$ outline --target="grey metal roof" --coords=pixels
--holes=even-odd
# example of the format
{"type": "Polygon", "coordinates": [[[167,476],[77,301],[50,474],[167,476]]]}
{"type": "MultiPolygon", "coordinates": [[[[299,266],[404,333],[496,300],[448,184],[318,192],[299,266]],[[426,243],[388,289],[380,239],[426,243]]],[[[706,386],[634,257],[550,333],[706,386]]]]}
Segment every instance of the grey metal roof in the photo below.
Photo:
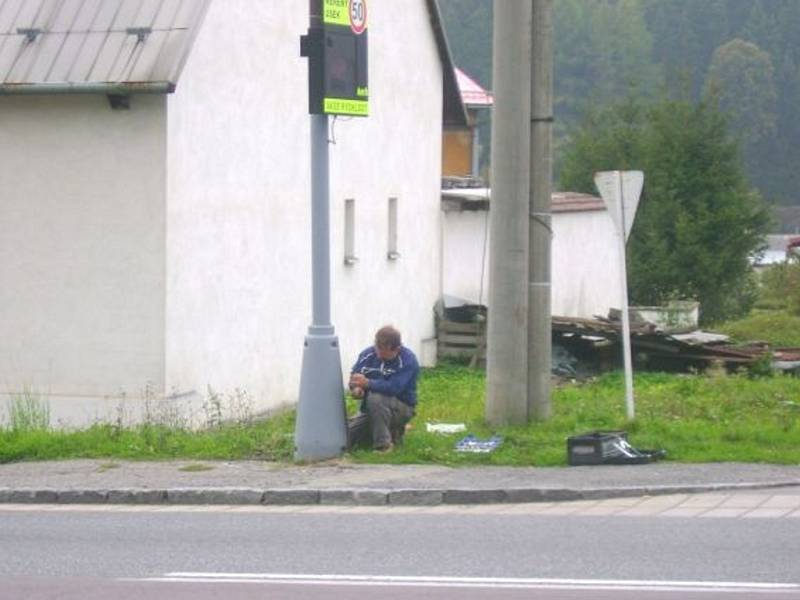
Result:
{"type": "Polygon", "coordinates": [[[211,0],[0,0],[0,94],[76,92],[126,93],[137,92],[172,92],[211,0]]]}

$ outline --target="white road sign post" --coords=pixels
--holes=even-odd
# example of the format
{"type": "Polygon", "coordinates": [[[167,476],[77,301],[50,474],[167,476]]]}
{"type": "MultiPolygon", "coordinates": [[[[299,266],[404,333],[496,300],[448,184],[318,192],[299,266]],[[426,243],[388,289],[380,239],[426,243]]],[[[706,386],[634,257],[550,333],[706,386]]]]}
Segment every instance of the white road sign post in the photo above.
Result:
{"type": "Polygon", "coordinates": [[[635,416],[629,317],[626,260],[626,242],[631,230],[636,213],[643,185],[644,176],[642,171],[609,171],[596,173],[594,177],[595,184],[603,199],[615,225],[619,244],[622,301],[621,312],[622,334],[626,392],[626,415],[629,420],[633,420],[635,416]]]}

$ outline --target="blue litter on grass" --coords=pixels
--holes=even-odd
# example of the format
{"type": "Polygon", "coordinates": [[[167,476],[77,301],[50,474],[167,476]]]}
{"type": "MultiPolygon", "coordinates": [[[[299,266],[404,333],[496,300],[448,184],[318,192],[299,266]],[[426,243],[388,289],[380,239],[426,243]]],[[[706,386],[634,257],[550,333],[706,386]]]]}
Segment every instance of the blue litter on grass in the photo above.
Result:
{"type": "Polygon", "coordinates": [[[455,450],[458,452],[462,452],[485,453],[492,452],[500,446],[502,442],[502,437],[497,435],[485,440],[478,438],[471,433],[455,443],[455,450]]]}

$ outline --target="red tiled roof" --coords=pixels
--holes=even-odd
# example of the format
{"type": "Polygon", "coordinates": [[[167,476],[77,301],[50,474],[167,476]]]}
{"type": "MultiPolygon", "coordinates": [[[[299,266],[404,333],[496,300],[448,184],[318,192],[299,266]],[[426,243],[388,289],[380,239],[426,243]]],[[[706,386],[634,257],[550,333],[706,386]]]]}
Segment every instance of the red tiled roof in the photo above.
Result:
{"type": "Polygon", "coordinates": [[[459,68],[455,67],[455,72],[458,85],[461,95],[463,103],[468,106],[491,106],[493,103],[493,95],[480,86],[477,82],[467,75],[459,68]]]}
{"type": "Polygon", "coordinates": [[[572,192],[553,192],[551,200],[551,209],[553,213],[576,212],[598,211],[607,209],[602,199],[596,196],[582,193],[572,192]]]}
{"type": "MultiPolygon", "coordinates": [[[[588,194],[573,192],[553,192],[551,198],[551,213],[590,212],[607,210],[603,201],[600,197],[588,194]]],[[[471,187],[467,186],[443,189],[441,193],[443,199],[467,204],[472,203],[480,203],[483,208],[487,207],[491,197],[491,189],[484,187],[471,187]]]]}

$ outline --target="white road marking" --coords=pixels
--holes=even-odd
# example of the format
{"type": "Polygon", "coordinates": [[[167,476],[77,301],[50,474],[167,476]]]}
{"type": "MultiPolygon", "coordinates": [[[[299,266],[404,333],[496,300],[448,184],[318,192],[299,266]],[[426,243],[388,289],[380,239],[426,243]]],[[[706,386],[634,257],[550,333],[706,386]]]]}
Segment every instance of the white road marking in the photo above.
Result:
{"type": "Polygon", "coordinates": [[[135,579],[139,581],[186,583],[263,583],[305,585],[374,586],[493,588],[537,589],[575,589],[641,591],[659,591],[796,592],[800,590],[800,584],[760,582],[678,581],[645,580],[574,579],[466,577],[422,576],[336,575],[249,573],[175,572],[159,577],[135,579]]]}

